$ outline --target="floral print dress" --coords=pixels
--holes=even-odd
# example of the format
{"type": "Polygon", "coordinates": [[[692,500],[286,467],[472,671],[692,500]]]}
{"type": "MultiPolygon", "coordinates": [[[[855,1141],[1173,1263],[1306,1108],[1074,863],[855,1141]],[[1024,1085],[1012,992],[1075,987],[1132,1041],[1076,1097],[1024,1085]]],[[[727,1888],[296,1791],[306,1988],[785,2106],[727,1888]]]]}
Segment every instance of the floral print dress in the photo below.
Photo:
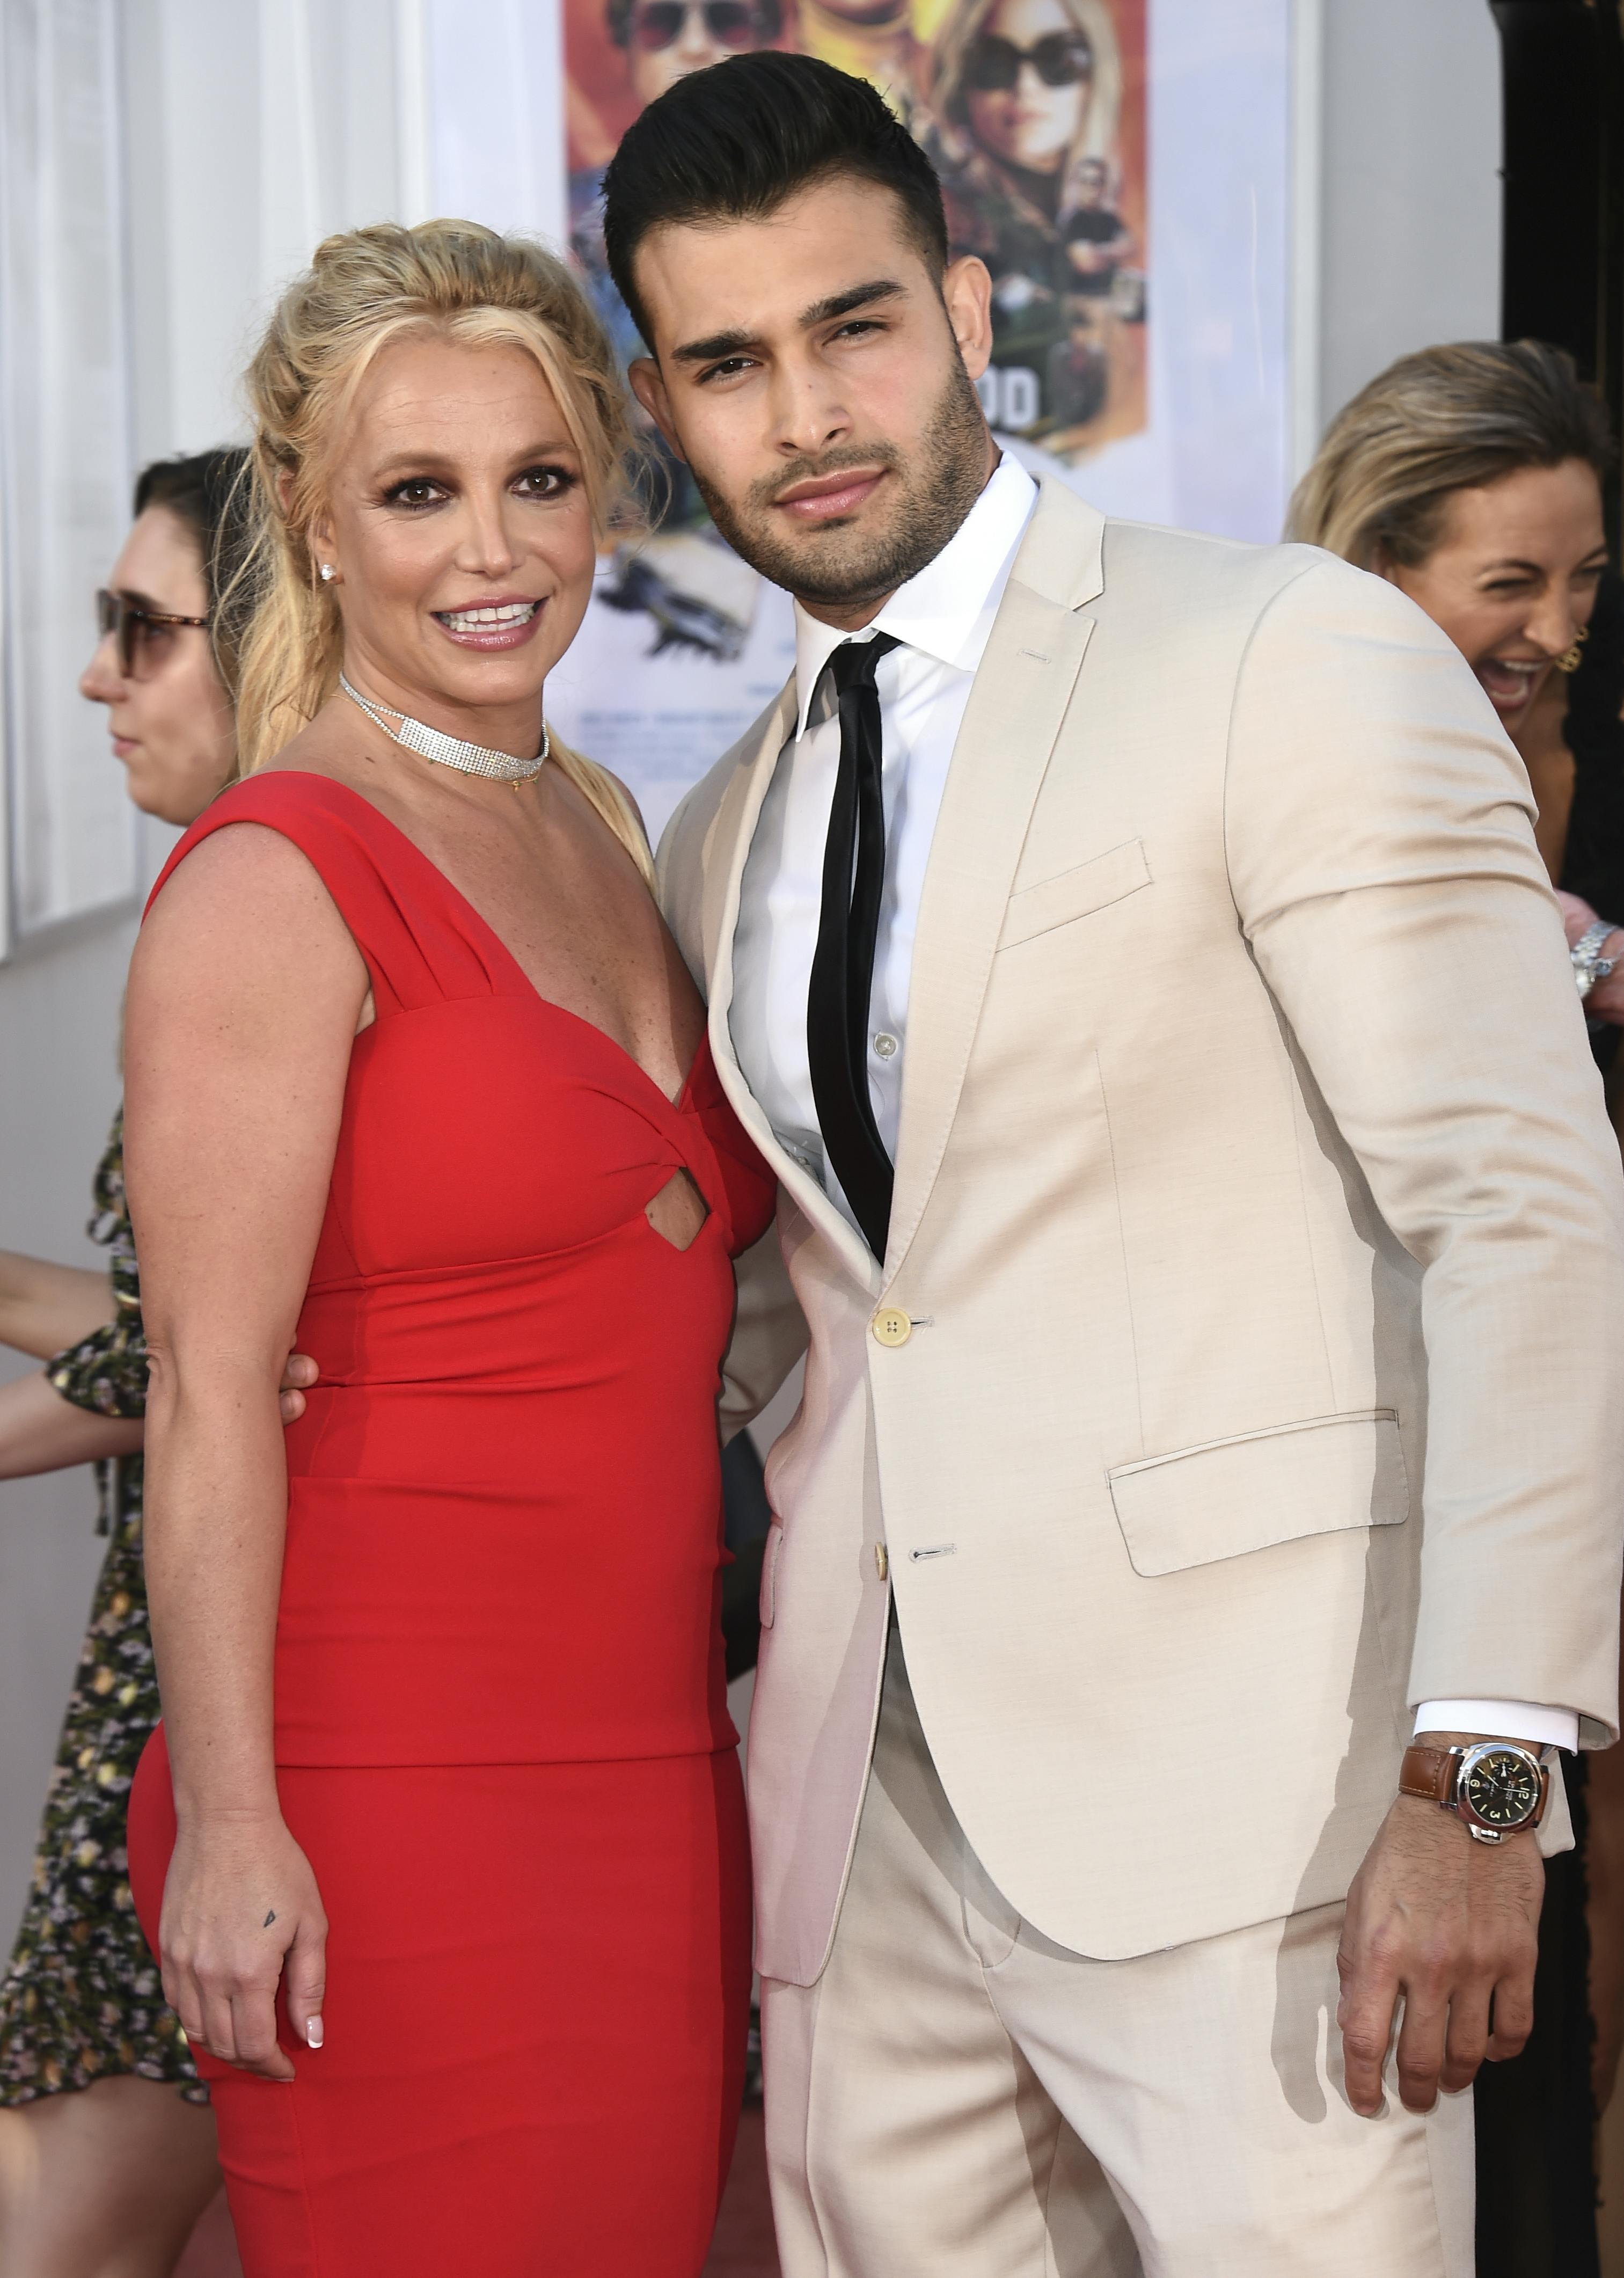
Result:
{"type": "MultiPolygon", "coordinates": [[[[0,1990],[0,2106],[88,2087],[101,2075],[126,2074],[175,2084],[187,2101],[207,2103],[178,2020],[164,2001],[159,1972],[137,1923],[126,1874],[126,1800],[139,1758],[159,1715],[142,1561],[142,1458],[139,1456],[100,1464],[101,1531],[111,1537],[51,1776],[26,1913],[0,1990]]],[[[112,1322],[50,1364],[48,1379],[66,1401],[111,1418],[143,1416],[148,1371],[136,1262],[124,1191],[121,1112],[96,1175],[91,1237],[109,1249],[116,1311],[112,1322]]]]}

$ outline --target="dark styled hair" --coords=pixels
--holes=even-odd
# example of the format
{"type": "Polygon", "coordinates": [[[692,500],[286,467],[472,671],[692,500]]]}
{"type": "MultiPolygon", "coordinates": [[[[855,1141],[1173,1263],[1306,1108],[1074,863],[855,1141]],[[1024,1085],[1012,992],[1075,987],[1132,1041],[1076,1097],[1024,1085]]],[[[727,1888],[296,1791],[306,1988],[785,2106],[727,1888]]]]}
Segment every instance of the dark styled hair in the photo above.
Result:
{"type": "Polygon", "coordinates": [[[765,218],[797,193],[835,178],[852,177],[892,193],[900,204],[906,226],[934,275],[940,278],[948,260],[948,238],[940,186],[928,159],[873,86],[808,56],[766,50],[732,57],[682,79],[648,106],[626,133],[604,179],[604,241],[614,280],[646,342],[652,346],[650,326],[634,282],[634,259],[642,240],[656,227],[713,220],[765,218]]]}
{"type": "Polygon", "coordinates": [[[196,540],[204,576],[216,661],[225,686],[233,693],[242,626],[229,603],[245,565],[249,537],[248,512],[248,451],[243,447],[222,447],[198,454],[156,461],[142,470],[135,483],[133,510],[136,517],[149,508],[164,508],[183,523],[196,540]]]}

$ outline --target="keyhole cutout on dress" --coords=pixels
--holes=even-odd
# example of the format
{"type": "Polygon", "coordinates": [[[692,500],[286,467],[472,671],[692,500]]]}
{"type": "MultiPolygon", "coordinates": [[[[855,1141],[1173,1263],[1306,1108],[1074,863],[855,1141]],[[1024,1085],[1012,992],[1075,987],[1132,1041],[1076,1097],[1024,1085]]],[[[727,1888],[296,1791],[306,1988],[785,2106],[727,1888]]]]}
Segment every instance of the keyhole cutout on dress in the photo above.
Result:
{"type": "Polygon", "coordinates": [[[684,1168],[679,1169],[645,1206],[645,1216],[654,1231],[678,1250],[687,1250],[700,1232],[710,1214],[709,1207],[691,1174],[684,1168]]]}

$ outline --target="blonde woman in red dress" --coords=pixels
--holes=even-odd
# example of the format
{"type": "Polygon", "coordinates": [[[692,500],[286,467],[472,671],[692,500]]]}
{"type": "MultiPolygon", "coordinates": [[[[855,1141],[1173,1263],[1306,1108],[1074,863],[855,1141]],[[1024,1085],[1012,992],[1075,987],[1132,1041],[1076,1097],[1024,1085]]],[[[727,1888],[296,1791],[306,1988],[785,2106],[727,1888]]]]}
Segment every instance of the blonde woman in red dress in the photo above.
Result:
{"type": "Polygon", "coordinates": [[[656,909],[636,811],[612,778],[547,741],[543,689],[582,621],[627,441],[613,359],[576,285],[548,255],[462,223],[335,237],[285,297],[250,372],[263,585],[244,652],[239,719],[246,775],[186,837],[158,885],[136,954],[129,1000],[127,1164],[151,1347],[147,1560],[164,1720],[137,1777],[130,1838],[136,1897],[212,2096],[248,2278],[310,2273],[694,2278],[705,2258],[739,2101],[749,1986],[746,1836],[716,1615],[721,1547],[715,1395],[735,1301],[730,1255],[764,1234],[774,1190],[720,1092],[697,992],[656,909]],[[283,1440],[276,1380],[290,1341],[320,1364],[307,1414],[283,1440]]]}

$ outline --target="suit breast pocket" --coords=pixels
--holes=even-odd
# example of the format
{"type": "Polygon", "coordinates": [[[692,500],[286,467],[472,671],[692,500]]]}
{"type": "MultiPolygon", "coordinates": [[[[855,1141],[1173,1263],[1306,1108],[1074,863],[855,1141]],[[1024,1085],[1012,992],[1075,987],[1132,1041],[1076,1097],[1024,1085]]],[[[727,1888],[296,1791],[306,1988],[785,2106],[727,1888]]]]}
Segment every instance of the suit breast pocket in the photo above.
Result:
{"type": "Polygon", "coordinates": [[[1142,840],[1135,839],[1011,895],[997,946],[1001,952],[1098,911],[1151,884],[1152,877],[1142,840]]]}

